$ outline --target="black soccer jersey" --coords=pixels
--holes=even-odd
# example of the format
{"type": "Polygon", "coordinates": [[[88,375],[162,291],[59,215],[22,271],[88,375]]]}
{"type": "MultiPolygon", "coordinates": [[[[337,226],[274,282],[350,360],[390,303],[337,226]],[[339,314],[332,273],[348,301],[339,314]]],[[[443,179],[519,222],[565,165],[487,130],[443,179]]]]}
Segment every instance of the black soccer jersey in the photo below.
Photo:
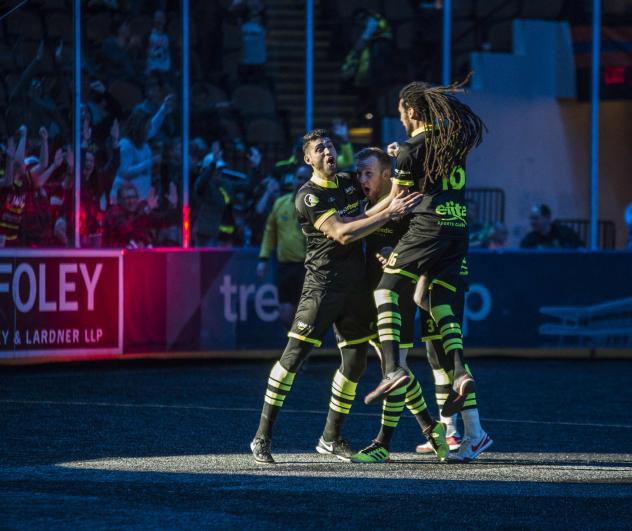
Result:
{"type": "MultiPolygon", "coordinates": [[[[408,229],[409,225],[410,215],[398,220],[391,220],[371,234],[365,237],[365,249],[367,264],[367,271],[370,285],[378,283],[373,281],[377,278],[378,282],[382,274],[382,265],[375,256],[379,252],[386,247],[394,248],[399,240],[408,229]]],[[[364,202],[364,211],[370,207],[367,202],[364,202]]]]}
{"type": "Polygon", "coordinates": [[[295,204],[302,231],[307,238],[305,265],[307,272],[306,281],[313,280],[327,282],[336,281],[347,282],[357,278],[364,268],[361,242],[355,242],[347,245],[343,245],[326,237],[320,228],[324,222],[336,213],[342,217],[355,217],[361,214],[360,197],[350,177],[345,174],[338,174],[335,181],[327,181],[314,176],[299,189],[295,199],[295,204]]]}
{"type": "Polygon", "coordinates": [[[424,159],[426,155],[425,139],[427,133],[421,132],[400,145],[397,159],[394,182],[422,192],[423,196],[422,200],[413,211],[413,218],[411,222],[419,231],[427,234],[451,238],[467,237],[468,230],[465,197],[465,187],[466,179],[464,167],[465,163],[464,159],[455,165],[448,175],[441,176],[433,184],[425,178],[423,168],[424,159]]]}

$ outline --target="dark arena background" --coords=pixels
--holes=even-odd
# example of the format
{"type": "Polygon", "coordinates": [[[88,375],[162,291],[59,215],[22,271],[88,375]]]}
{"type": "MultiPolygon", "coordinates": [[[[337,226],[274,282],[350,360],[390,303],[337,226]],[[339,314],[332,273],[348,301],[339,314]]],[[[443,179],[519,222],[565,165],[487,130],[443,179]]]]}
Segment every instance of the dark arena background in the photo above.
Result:
{"type": "MultiPolygon", "coordinates": [[[[0,529],[630,529],[632,513],[632,113],[632,0],[8,0],[0,2],[0,401],[0,529]],[[302,136],[313,128],[327,128],[336,149],[338,170],[356,175],[355,156],[362,148],[406,141],[398,107],[400,89],[414,79],[444,85],[469,79],[459,96],[488,126],[481,145],[466,158],[469,287],[461,324],[466,356],[474,374],[480,421],[494,443],[469,464],[415,452],[424,439],[414,416],[404,412],[391,446],[390,463],[352,464],[316,452],[340,356],[331,331],[300,369],[275,425],[272,464],[256,463],[249,446],[257,430],[268,374],[284,348],[294,308],[283,293],[300,289],[304,268],[284,237],[299,230],[291,198],[303,167],[302,136]]],[[[381,407],[361,401],[381,378],[379,361],[372,351],[342,434],[355,451],[367,447],[380,428],[381,407]]],[[[421,338],[422,318],[418,313],[409,364],[421,384],[431,414],[438,416],[433,376],[421,338]]]]}

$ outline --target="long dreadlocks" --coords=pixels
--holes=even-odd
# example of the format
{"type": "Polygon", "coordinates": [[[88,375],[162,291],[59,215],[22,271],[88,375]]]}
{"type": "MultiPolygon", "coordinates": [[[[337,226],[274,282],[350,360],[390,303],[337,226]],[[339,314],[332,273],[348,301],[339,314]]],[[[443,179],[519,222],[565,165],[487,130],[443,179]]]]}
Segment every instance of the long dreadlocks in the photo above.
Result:
{"type": "Polygon", "coordinates": [[[458,100],[454,94],[464,91],[463,87],[471,78],[471,72],[464,81],[445,86],[432,86],[428,83],[416,81],[408,84],[400,92],[399,96],[405,109],[412,108],[414,112],[413,118],[427,125],[425,140],[426,145],[423,168],[424,176],[422,193],[428,183],[433,183],[450,172],[456,163],[470,151],[481,143],[483,131],[487,129],[481,118],[472,111],[470,107],[458,100]]]}

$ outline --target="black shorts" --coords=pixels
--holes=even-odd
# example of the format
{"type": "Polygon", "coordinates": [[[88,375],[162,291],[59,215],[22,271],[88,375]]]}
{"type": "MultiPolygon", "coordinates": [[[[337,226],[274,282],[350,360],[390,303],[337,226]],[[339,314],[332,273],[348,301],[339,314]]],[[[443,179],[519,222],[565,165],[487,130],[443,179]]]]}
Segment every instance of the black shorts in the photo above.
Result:
{"type": "Polygon", "coordinates": [[[421,275],[427,275],[432,282],[438,283],[455,292],[459,279],[462,264],[468,249],[468,238],[452,239],[426,235],[418,232],[411,226],[395,247],[384,270],[386,274],[399,275],[417,281],[421,275]]]}
{"type": "Polygon", "coordinates": [[[317,282],[305,280],[294,320],[288,336],[320,346],[323,338],[329,328],[333,323],[338,347],[366,342],[377,337],[375,322],[375,307],[363,276],[358,277],[345,284],[339,283],[334,286],[319,285],[317,282]]]}
{"type": "Polygon", "coordinates": [[[305,268],[303,262],[290,262],[286,263],[279,263],[277,277],[278,297],[279,303],[288,303],[296,306],[300,298],[302,288],[305,275],[305,268]]]}

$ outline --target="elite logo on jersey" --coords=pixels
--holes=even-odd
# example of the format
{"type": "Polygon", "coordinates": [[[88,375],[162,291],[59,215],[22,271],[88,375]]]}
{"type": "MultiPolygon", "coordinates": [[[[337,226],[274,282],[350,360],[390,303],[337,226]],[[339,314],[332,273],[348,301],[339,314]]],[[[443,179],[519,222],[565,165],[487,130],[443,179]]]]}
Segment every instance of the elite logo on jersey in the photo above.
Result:
{"type": "Polygon", "coordinates": [[[319,202],[319,198],[312,194],[307,194],[304,198],[304,203],[309,207],[315,207],[319,202]]]}

